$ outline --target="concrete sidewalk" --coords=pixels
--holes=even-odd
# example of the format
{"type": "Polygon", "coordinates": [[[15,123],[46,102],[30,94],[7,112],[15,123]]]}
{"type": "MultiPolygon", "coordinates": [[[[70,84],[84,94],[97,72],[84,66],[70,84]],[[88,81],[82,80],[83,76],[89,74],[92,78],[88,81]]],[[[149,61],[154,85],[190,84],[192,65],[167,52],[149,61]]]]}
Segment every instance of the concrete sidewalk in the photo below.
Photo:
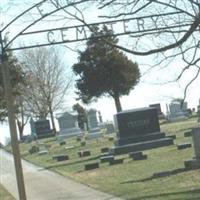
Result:
{"type": "MultiPolygon", "coordinates": [[[[112,195],[98,191],[87,186],[62,176],[58,174],[41,168],[34,165],[23,160],[22,162],[26,188],[27,200],[121,200],[120,198],[112,196],[112,195]]],[[[17,199],[19,199],[16,184],[16,180],[13,159],[12,155],[8,153],[1,149],[0,150],[0,183],[17,199]]]]}

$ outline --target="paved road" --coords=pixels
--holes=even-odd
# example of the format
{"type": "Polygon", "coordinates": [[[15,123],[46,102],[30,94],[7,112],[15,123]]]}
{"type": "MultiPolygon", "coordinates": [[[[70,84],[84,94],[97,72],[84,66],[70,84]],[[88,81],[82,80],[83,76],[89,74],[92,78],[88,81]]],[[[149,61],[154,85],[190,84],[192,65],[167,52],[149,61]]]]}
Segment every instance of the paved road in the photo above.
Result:
{"type": "MultiPolygon", "coordinates": [[[[67,178],[53,172],[43,169],[25,161],[22,162],[25,181],[26,190],[27,196],[27,200],[121,200],[120,198],[112,196],[112,195],[101,192],[67,178]]],[[[0,183],[18,200],[18,195],[17,191],[15,173],[13,162],[13,158],[12,155],[8,153],[1,149],[0,150],[0,183]]]]}

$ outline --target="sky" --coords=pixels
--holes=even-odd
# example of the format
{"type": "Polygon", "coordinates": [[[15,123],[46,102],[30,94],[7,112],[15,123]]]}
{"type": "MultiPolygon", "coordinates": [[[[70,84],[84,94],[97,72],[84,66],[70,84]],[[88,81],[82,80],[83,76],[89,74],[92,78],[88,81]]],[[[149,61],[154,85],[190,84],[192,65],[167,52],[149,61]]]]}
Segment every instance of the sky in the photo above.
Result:
{"type": "MultiPolygon", "coordinates": [[[[196,69],[190,68],[178,82],[174,82],[174,81],[180,72],[184,64],[180,58],[177,59],[170,63],[164,68],[160,69],[159,67],[153,69],[146,73],[150,66],[154,65],[156,61],[156,57],[153,56],[145,57],[134,56],[130,54],[127,54],[128,57],[139,65],[141,73],[144,74],[141,79],[138,85],[132,90],[128,96],[124,96],[121,98],[121,102],[123,110],[149,106],[150,104],[159,103],[161,104],[161,108],[164,113],[166,112],[166,104],[169,104],[173,98],[183,97],[184,88],[194,75],[196,69]]],[[[113,98],[103,97],[96,102],[87,105],[83,105],[86,109],[93,108],[100,110],[104,121],[113,121],[113,116],[116,112],[114,101],[113,98]]],[[[72,51],[67,47],[74,49],[84,49],[84,43],[78,43],[67,45],[60,45],[62,49],[64,59],[68,68],[77,62],[77,53],[72,51]]],[[[186,100],[189,108],[197,108],[199,101],[200,96],[198,90],[200,82],[200,79],[197,79],[190,87],[187,94],[186,100]]],[[[0,142],[5,143],[5,138],[9,136],[9,131],[7,123],[3,123],[5,124],[0,124],[0,142]]],[[[76,96],[75,93],[65,97],[66,105],[65,103],[66,110],[71,110],[72,105],[77,102],[75,101],[76,96]]],[[[39,12],[37,8],[34,11],[34,15],[27,14],[26,18],[29,23],[34,19],[37,19],[41,14],[41,12],[44,12],[43,8],[41,5],[39,12]]],[[[25,27],[25,22],[22,28],[22,23],[16,22],[13,26],[9,28],[9,36],[12,37],[15,32],[25,27]]],[[[15,13],[7,15],[1,15],[1,19],[3,19],[4,23],[8,23],[10,19],[14,17],[15,13]]],[[[90,9],[85,17],[87,18],[91,18],[91,16],[96,16],[97,12],[95,9],[90,9]]],[[[15,45],[23,44],[30,40],[30,39],[22,41],[17,41],[15,45]]],[[[62,26],[70,25],[76,23],[69,20],[62,26]]],[[[30,129],[29,124],[25,130],[25,134],[30,134],[30,129]]],[[[23,11],[24,7],[17,7],[17,11],[14,11],[19,13],[23,11]]],[[[4,5],[4,10],[0,12],[9,13],[9,6],[7,9],[4,5]]],[[[51,22],[44,22],[47,23],[49,28],[53,27],[51,22]]],[[[38,30],[44,25],[40,24],[39,23],[38,30]]],[[[54,22],[53,26],[59,26],[60,24],[55,24],[54,22]]],[[[2,1],[2,2],[6,4],[6,1],[2,1]]],[[[14,2],[20,2],[19,0],[14,2]]],[[[42,36],[41,38],[36,36],[42,40],[42,36]]],[[[26,6],[31,6],[27,4],[26,6]]]]}

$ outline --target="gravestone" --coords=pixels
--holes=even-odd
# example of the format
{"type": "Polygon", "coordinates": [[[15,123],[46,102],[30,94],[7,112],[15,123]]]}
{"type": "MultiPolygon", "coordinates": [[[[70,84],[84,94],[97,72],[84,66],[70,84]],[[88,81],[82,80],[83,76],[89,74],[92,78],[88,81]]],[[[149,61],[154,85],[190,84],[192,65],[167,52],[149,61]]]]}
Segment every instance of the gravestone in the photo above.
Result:
{"type": "Polygon", "coordinates": [[[80,135],[81,135],[82,132],[80,128],[78,127],[77,114],[73,113],[66,112],[61,115],[62,116],[57,117],[57,118],[59,125],[60,130],[58,135],[58,139],[62,139],[75,136],[80,135]]]}
{"type": "Polygon", "coordinates": [[[182,100],[180,99],[176,99],[172,101],[169,105],[169,114],[168,118],[170,121],[174,121],[182,119],[187,119],[188,114],[187,110],[188,110],[187,106],[187,102],[182,102],[182,100]]]}
{"type": "Polygon", "coordinates": [[[92,153],[88,150],[80,150],[78,153],[79,157],[84,157],[92,155],[90,154],[92,153]]]}
{"type": "Polygon", "coordinates": [[[110,162],[114,160],[114,156],[112,155],[104,155],[106,156],[102,156],[101,155],[100,160],[101,163],[110,162]]]}
{"type": "Polygon", "coordinates": [[[115,132],[115,129],[113,123],[107,123],[105,124],[106,132],[107,134],[111,134],[115,132]]]}
{"type": "Polygon", "coordinates": [[[173,143],[173,139],[171,138],[167,138],[163,132],[160,132],[160,129],[158,117],[156,108],[145,107],[147,108],[143,108],[123,111],[118,113],[115,115],[115,119],[117,134],[117,140],[114,147],[111,148],[110,151],[113,154],[122,154],[131,152],[136,151],[140,151],[148,149],[166,146],[174,144],[173,143]]]}
{"type": "Polygon", "coordinates": [[[85,170],[92,170],[98,168],[99,168],[99,164],[97,161],[96,163],[92,163],[88,164],[85,165],[85,170]]]}
{"type": "Polygon", "coordinates": [[[110,165],[122,164],[124,160],[124,158],[120,158],[118,159],[111,159],[109,162],[110,165]]]}
{"type": "Polygon", "coordinates": [[[188,137],[192,136],[192,132],[190,131],[188,131],[184,133],[184,137],[188,137]]]}
{"type": "Polygon", "coordinates": [[[48,119],[42,119],[35,121],[31,118],[30,121],[31,130],[31,134],[34,138],[36,135],[37,139],[39,139],[46,138],[54,136],[54,134],[50,127],[50,123],[48,119]]]}
{"type": "Polygon", "coordinates": [[[168,138],[172,138],[174,141],[176,139],[176,135],[167,135],[168,138]]]}
{"type": "Polygon", "coordinates": [[[101,153],[104,153],[109,151],[109,148],[107,147],[103,147],[105,148],[101,148],[101,153]]]}
{"type": "Polygon", "coordinates": [[[64,140],[59,142],[60,146],[65,145],[66,145],[66,142],[64,140]]]}
{"type": "Polygon", "coordinates": [[[186,170],[187,169],[196,169],[200,168],[200,128],[193,128],[192,131],[193,145],[194,143],[193,147],[194,146],[195,157],[193,159],[189,160],[187,160],[184,162],[186,170]]]}
{"type": "Polygon", "coordinates": [[[183,144],[178,144],[177,147],[178,150],[181,150],[192,147],[191,143],[181,143],[183,144]]]}
{"type": "Polygon", "coordinates": [[[156,108],[159,119],[164,119],[165,117],[165,116],[162,111],[161,108],[161,107],[160,103],[155,103],[157,104],[150,104],[149,107],[151,107],[156,108]]]}
{"type": "Polygon", "coordinates": [[[96,117],[97,110],[95,109],[90,109],[87,113],[88,124],[89,130],[92,129],[94,129],[98,127],[98,123],[97,116],[96,117]]]}
{"type": "Polygon", "coordinates": [[[87,139],[97,139],[101,137],[102,137],[101,129],[98,126],[97,114],[97,110],[95,109],[90,109],[87,113],[88,123],[89,131],[88,129],[87,139]]]}
{"type": "Polygon", "coordinates": [[[141,152],[133,152],[129,153],[129,157],[133,159],[134,160],[142,160],[147,159],[147,155],[144,155],[143,152],[139,151],[141,152]]]}
{"type": "Polygon", "coordinates": [[[73,145],[69,146],[65,146],[65,150],[69,150],[75,148],[75,146],[73,145]]]}
{"type": "Polygon", "coordinates": [[[108,141],[114,141],[114,137],[112,136],[110,137],[108,137],[108,141]]]}
{"type": "Polygon", "coordinates": [[[38,153],[38,155],[45,155],[49,153],[48,150],[40,150],[38,153]]]}
{"type": "Polygon", "coordinates": [[[58,162],[61,161],[69,160],[69,156],[64,154],[57,154],[59,155],[55,155],[51,158],[54,160],[57,160],[58,162]]]}

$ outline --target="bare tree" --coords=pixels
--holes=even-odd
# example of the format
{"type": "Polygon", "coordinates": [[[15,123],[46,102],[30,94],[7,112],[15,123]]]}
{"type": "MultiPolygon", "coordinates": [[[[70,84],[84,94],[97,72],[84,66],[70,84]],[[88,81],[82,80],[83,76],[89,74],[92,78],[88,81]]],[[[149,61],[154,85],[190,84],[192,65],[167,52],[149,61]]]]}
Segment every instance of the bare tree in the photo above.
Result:
{"type": "Polygon", "coordinates": [[[160,0],[129,0],[125,1],[117,0],[99,0],[99,9],[106,10],[110,10],[109,14],[100,16],[102,19],[111,20],[133,18],[124,25],[128,34],[129,44],[125,45],[116,45],[119,49],[132,54],[141,56],[156,55],[157,61],[153,67],[168,65],[169,62],[177,58],[181,59],[185,64],[176,79],[178,81],[188,69],[192,67],[196,68],[196,73],[192,79],[188,83],[185,88],[184,97],[190,84],[197,78],[200,72],[199,43],[200,8],[200,0],[187,0],[183,1],[175,0],[168,0],[164,1],[160,0]],[[130,27],[134,27],[131,31],[130,27]]]}
{"type": "Polygon", "coordinates": [[[28,108],[27,102],[25,101],[25,97],[23,91],[24,91],[21,87],[21,92],[20,97],[19,95],[16,99],[16,114],[15,114],[18,130],[20,139],[22,139],[23,138],[25,125],[27,124],[29,119],[30,119],[31,114],[27,108],[28,108]]]}
{"type": "Polygon", "coordinates": [[[22,53],[21,59],[25,72],[29,75],[28,82],[28,86],[26,90],[26,100],[28,107],[35,117],[40,118],[45,118],[49,115],[50,116],[53,130],[56,133],[54,118],[54,112],[62,108],[64,100],[65,95],[69,92],[72,84],[72,74],[67,75],[63,65],[61,56],[58,51],[58,50],[54,48],[49,48],[41,47],[39,48],[24,50],[22,53]]]}

